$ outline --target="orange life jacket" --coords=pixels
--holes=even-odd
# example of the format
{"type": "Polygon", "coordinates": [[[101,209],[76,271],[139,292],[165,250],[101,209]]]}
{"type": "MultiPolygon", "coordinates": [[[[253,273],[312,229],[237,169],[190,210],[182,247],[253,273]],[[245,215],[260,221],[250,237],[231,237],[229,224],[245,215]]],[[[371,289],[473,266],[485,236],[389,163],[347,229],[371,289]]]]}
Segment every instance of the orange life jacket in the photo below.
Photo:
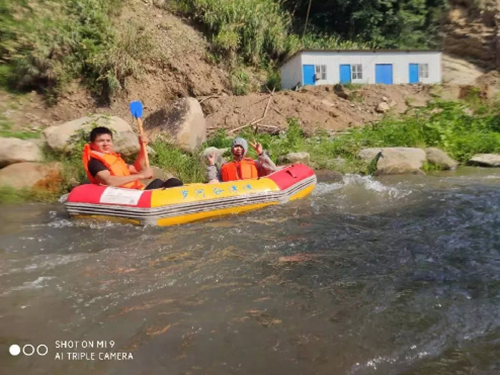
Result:
{"type": "Polygon", "coordinates": [[[221,170],[221,177],[223,182],[238,180],[251,179],[258,178],[258,170],[255,161],[250,158],[244,158],[239,162],[234,161],[226,163],[222,165],[221,170]]]}
{"type": "MultiPolygon", "coordinates": [[[[94,158],[98,160],[103,163],[110,172],[112,176],[127,176],[131,175],[127,165],[120,155],[116,153],[105,154],[97,152],[91,149],[90,144],[86,144],[84,148],[82,158],[83,164],[87,174],[88,179],[94,184],[100,184],[90,173],[88,168],[88,164],[91,158],[94,158]]],[[[133,181],[126,184],[120,185],[120,187],[143,190],[145,186],[141,182],[137,181],[133,181]]]]}

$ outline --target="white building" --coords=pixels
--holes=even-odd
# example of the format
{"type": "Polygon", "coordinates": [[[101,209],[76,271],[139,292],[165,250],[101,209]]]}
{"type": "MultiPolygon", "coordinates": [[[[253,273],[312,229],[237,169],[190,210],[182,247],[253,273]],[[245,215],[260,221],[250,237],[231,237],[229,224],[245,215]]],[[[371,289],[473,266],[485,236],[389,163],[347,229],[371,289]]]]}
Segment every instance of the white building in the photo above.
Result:
{"type": "Polygon", "coordinates": [[[428,50],[301,50],[288,59],[281,67],[281,80],[283,89],[291,89],[297,86],[345,83],[362,84],[398,84],[419,83],[430,84],[441,83],[442,76],[441,59],[441,52],[428,50]]]}

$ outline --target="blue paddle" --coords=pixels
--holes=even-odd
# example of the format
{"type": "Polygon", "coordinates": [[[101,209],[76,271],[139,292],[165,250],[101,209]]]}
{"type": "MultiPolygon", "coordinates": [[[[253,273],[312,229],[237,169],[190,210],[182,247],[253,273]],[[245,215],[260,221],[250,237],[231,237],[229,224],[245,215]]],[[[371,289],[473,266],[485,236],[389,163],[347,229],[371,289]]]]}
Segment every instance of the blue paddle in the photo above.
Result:
{"type": "MultiPolygon", "coordinates": [[[[134,101],[130,103],[130,111],[134,118],[136,118],[139,128],[139,133],[142,138],[144,134],[142,123],[142,119],[141,119],[143,112],[143,107],[141,102],[139,101],[134,101]]],[[[144,144],[143,142],[143,146],[146,151],[145,153],[145,157],[146,167],[150,168],[149,167],[149,160],[145,142],[144,144]]]]}

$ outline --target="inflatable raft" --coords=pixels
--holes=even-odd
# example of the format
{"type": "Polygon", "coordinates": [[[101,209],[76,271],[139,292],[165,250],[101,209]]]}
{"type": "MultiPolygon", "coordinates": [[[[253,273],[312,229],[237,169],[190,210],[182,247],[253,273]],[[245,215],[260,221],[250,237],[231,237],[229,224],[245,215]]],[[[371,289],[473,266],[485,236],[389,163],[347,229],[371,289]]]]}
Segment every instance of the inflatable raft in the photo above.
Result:
{"type": "Polygon", "coordinates": [[[311,193],[316,184],[316,177],[313,170],[304,165],[296,164],[284,168],[268,176],[259,179],[243,180],[213,184],[196,183],[174,188],[151,190],[137,190],[90,184],[78,186],[72,190],[65,203],[65,207],[71,218],[97,219],[144,225],[170,226],[229,214],[239,213],[302,198],[311,193]]]}

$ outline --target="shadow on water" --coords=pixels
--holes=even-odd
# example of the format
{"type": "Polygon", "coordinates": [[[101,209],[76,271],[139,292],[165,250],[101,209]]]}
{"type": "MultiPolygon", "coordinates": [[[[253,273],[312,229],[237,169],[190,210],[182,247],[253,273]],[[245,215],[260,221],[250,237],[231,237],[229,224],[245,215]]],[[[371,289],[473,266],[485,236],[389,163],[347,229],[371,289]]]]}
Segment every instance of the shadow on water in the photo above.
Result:
{"type": "MultiPolygon", "coordinates": [[[[311,198],[247,214],[170,228],[146,228],[102,224],[89,227],[67,220],[58,206],[28,206],[0,213],[8,224],[0,230],[0,353],[6,353],[11,343],[47,343],[51,354],[43,358],[1,357],[4,374],[88,373],[103,374],[409,374],[497,374],[500,368],[500,287],[499,180],[491,172],[479,177],[452,174],[432,176],[393,177],[376,180],[367,177],[347,176],[344,184],[319,184],[311,198]],[[54,353],[72,351],[54,348],[56,340],[114,340],[114,351],[133,353],[133,361],[54,360],[54,353]]],[[[104,350],[87,348],[79,350],[88,354],[104,350]]]]}

